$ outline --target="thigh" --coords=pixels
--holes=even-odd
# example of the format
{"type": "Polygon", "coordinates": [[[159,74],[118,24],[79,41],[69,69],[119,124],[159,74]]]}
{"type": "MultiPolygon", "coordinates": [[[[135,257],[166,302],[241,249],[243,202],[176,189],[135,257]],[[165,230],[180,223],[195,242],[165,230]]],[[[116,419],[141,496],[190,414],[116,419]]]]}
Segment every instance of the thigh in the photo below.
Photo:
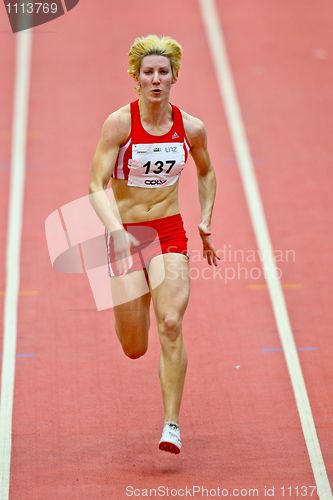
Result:
{"type": "Polygon", "coordinates": [[[190,291],[189,264],[187,256],[179,253],[168,253],[156,256],[151,260],[148,271],[150,285],[151,295],[156,315],[158,319],[162,319],[167,314],[171,312],[177,314],[178,318],[182,319],[188,303],[190,291]]]}
{"type": "Polygon", "coordinates": [[[110,278],[110,282],[112,297],[114,314],[117,327],[123,330],[131,330],[136,326],[139,330],[141,325],[145,328],[149,322],[149,310],[151,299],[150,292],[145,273],[142,269],[141,271],[135,271],[126,275],[114,277],[110,278]]]}
{"type": "Polygon", "coordinates": [[[124,275],[114,276],[110,277],[110,283],[112,299],[113,308],[134,302],[140,302],[140,298],[150,292],[150,291],[145,272],[144,270],[138,270],[136,271],[130,272],[124,275]]]}

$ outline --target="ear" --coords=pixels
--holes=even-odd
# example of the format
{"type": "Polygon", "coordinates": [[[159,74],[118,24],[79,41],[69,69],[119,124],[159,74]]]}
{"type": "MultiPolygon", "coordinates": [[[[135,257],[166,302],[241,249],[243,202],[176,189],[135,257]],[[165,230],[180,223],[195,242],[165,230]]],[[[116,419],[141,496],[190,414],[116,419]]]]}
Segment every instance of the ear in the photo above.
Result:
{"type": "Polygon", "coordinates": [[[138,78],[135,76],[133,76],[133,78],[135,82],[135,84],[136,84],[134,88],[135,92],[137,92],[139,95],[141,91],[141,85],[138,78]]]}
{"type": "Polygon", "coordinates": [[[139,79],[137,75],[134,75],[133,78],[135,82],[136,86],[136,88],[141,88],[141,85],[139,79]]]}

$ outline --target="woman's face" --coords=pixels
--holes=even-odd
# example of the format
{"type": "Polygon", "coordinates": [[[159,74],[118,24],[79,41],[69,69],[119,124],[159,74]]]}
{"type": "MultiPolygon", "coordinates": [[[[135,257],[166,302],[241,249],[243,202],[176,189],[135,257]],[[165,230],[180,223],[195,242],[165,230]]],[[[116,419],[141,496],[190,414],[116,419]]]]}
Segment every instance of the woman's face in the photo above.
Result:
{"type": "Polygon", "coordinates": [[[141,62],[141,65],[138,80],[140,87],[140,92],[142,96],[152,102],[159,102],[163,100],[168,100],[170,92],[171,86],[174,82],[169,57],[158,55],[150,55],[144,57],[141,62]]]}

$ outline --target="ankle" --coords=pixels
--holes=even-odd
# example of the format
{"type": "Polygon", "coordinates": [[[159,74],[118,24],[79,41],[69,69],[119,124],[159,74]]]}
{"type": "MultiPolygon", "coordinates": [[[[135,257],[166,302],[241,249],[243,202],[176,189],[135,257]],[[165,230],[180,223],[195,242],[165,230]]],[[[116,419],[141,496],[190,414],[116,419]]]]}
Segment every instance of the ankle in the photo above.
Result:
{"type": "Polygon", "coordinates": [[[165,419],[164,424],[169,424],[177,426],[179,429],[179,423],[178,419],[165,419]]]}

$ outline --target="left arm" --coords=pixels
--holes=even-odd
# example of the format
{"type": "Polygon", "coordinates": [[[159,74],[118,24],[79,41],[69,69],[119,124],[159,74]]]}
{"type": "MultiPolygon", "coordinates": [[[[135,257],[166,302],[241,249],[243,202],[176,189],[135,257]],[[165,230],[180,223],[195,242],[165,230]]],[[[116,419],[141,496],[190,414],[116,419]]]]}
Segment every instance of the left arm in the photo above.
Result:
{"type": "Polygon", "coordinates": [[[203,255],[207,260],[209,264],[217,266],[219,258],[216,250],[213,244],[211,234],[211,221],[216,192],[216,181],[215,172],[208,153],[207,144],[207,138],[205,126],[201,121],[193,117],[189,117],[188,124],[188,136],[191,143],[191,154],[195,163],[197,168],[198,184],[199,198],[201,209],[201,219],[198,225],[199,232],[203,243],[203,255]]]}

